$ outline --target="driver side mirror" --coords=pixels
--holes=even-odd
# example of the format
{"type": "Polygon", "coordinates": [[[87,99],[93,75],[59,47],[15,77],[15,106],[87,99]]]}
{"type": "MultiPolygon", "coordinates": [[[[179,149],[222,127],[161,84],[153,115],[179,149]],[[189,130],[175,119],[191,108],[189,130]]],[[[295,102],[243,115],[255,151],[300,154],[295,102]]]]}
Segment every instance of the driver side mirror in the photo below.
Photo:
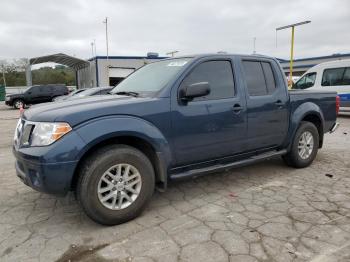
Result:
{"type": "Polygon", "coordinates": [[[208,82],[199,82],[184,87],[180,92],[180,98],[182,101],[187,102],[193,100],[193,98],[205,96],[209,94],[210,94],[210,86],[208,82]]]}

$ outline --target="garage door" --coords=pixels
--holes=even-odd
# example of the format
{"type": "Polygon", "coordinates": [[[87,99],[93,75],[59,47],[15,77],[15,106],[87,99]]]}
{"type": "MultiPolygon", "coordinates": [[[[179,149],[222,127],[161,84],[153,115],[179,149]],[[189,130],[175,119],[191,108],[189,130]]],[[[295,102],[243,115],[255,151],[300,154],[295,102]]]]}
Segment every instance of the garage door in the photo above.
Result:
{"type": "Polygon", "coordinates": [[[109,68],[109,77],[116,78],[124,78],[128,76],[130,74],[135,71],[135,69],[125,68],[109,68]]]}

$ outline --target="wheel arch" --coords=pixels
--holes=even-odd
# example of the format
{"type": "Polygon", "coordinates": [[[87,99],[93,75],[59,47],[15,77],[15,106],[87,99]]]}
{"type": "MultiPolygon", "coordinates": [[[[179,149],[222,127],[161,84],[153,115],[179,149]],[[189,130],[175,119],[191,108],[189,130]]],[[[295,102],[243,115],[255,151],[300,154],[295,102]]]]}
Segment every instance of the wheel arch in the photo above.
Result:
{"type": "Polygon", "coordinates": [[[322,148],[323,144],[323,126],[322,121],[319,115],[312,113],[308,114],[306,114],[301,121],[302,122],[309,122],[315,125],[318,131],[319,135],[319,148],[322,148]]]}
{"type": "Polygon", "coordinates": [[[319,135],[319,147],[320,149],[323,145],[324,131],[324,123],[325,123],[323,114],[321,109],[315,103],[309,102],[308,102],[301,104],[292,114],[291,122],[292,126],[292,127],[288,136],[289,142],[288,140],[289,144],[288,149],[290,149],[292,139],[290,138],[294,138],[296,132],[298,128],[303,121],[309,122],[315,125],[318,131],[319,135]]]}
{"type": "Polygon", "coordinates": [[[95,120],[90,123],[86,123],[80,127],[77,127],[76,130],[80,137],[84,138],[86,145],[79,153],[77,157],[78,162],[75,169],[71,182],[71,189],[75,189],[77,184],[80,169],[86,159],[99,148],[113,144],[123,144],[131,146],[143,152],[150,160],[154,169],[156,177],[156,185],[160,190],[164,190],[167,186],[167,172],[171,159],[171,152],[167,141],[159,130],[150,123],[141,119],[129,117],[122,117],[120,118],[112,118],[95,120]]]}

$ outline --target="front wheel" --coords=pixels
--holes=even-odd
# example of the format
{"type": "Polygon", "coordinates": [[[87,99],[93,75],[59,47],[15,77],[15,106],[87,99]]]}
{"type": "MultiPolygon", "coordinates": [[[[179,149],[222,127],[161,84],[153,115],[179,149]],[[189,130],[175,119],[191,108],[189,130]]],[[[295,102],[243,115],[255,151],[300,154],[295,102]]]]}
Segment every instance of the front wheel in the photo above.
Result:
{"type": "Polygon", "coordinates": [[[25,104],[23,100],[21,99],[16,99],[13,103],[13,107],[16,109],[20,109],[21,107],[24,108],[25,106],[25,104]]]}
{"type": "Polygon", "coordinates": [[[138,216],[142,211],[153,194],[155,185],[155,178],[153,166],[148,158],[140,151],[132,147],[125,145],[113,145],[102,148],[87,158],[80,173],[77,189],[77,197],[87,215],[96,222],[106,225],[114,225],[126,222],[138,216]]]}
{"type": "Polygon", "coordinates": [[[295,135],[292,146],[290,152],[283,156],[283,160],[285,161],[287,165],[292,166],[297,168],[301,168],[309,166],[313,161],[317,154],[319,146],[319,135],[318,131],[316,127],[313,123],[309,122],[302,122],[299,127],[295,135]]]}

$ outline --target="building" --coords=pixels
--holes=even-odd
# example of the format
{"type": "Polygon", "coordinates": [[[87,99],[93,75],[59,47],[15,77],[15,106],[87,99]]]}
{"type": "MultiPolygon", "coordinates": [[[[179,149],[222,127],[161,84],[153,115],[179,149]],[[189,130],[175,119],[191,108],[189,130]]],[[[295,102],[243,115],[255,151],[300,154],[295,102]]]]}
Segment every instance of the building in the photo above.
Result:
{"type": "MultiPolygon", "coordinates": [[[[335,54],[327,56],[312,57],[308,58],[296,59],[293,60],[293,76],[300,76],[312,67],[318,64],[325,62],[333,61],[337,60],[350,59],[350,53],[346,53],[348,54],[335,54]]],[[[289,75],[290,68],[289,67],[290,60],[286,60],[277,58],[279,61],[286,75],[289,75]]]]}
{"type": "MultiPolygon", "coordinates": [[[[158,55],[153,53],[149,53],[148,56],[111,56],[107,58],[106,56],[99,56],[89,59],[90,66],[85,68],[79,69],[77,72],[77,82],[79,87],[106,86],[114,86],[135,70],[147,63],[165,58],[167,57],[158,57],[158,55]]],[[[309,58],[295,59],[293,65],[293,76],[300,76],[310,68],[320,63],[344,59],[350,59],[350,53],[346,54],[335,54],[327,56],[311,57],[309,58]]],[[[278,59],[286,75],[289,75],[289,60],[278,59]]]]}
{"type": "MultiPolygon", "coordinates": [[[[54,62],[68,66],[74,69],[76,73],[76,82],[78,88],[100,87],[107,86],[115,86],[126,77],[137,69],[146,64],[155,61],[166,58],[167,57],[159,57],[157,53],[148,53],[147,56],[97,56],[87,60],[84,60],[64,54],[60,54],[51,55],[33,58],[30,59],[27,70],[27,85],[31,86],[31,65],[48,62],[54,62]]],[[[323,56],[297,59],[294,60],[293,71],[293,76],[300,76],[310,68],[320,63],[331,61],[346,59],[350,59],[350,53],[345,54],[335,54],[327,56],[323,56]]],[[[289,60],[278,59],[286,75],[289,75],[289,60]]]]}
{"type": "Polygon", "coordinates": [[[150,53],[146,56],[108,56],[110,57],[102,56],[97,56],[88,60],[90,64],[88,67],[82,68],[78,70],[76,76],[77,80],[77,84],[79,88],[84,88],[100,86],[115,86],[126,77],[137,69],[146,64],[152,62],[166,58],[164,57],[160,57],[155,53],[150,53]]]}

